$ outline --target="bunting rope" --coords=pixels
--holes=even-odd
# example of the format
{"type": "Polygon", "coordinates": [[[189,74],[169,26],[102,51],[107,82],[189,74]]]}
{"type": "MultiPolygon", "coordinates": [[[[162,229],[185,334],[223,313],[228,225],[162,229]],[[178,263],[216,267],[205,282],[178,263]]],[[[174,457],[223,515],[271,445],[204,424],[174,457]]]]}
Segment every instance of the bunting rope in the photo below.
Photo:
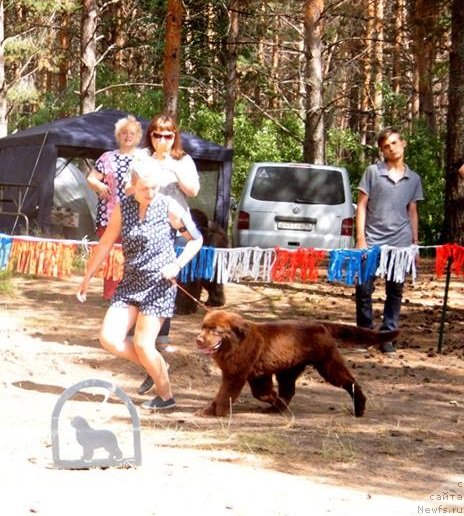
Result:
{"type": "MultiPolygon", "coordinates": [[[[412,246],[404,248],[385,246],[362,249],[337,249],[329,250],[305,248],[292,250],[279,248],[217,248],[204,246],[196,256],[181,270],[178,280],[185,283],[197,279],[217,282],[221,284],[246,280],[269,282],[318,282],[323,260],[328,256],[327,279],[331,282],[336,281],[351,285],[364,282],[370,277],[376,276],[403,283],[408,273],[414,282],[417,276],[416,258],[420,249],[435,248],[436,252],[435,266],[437,277],[443,276],[448,259],[452,258],[452,272],[458,276],[464,274],[464,248],[456,244],[445,244],[438,246],[412,246]]],[[[99,242],[91,242],[86,238],[79,240],[46,239],[37,237],[0,234],[0,269],[19,273],[60,278],[69,277],[79,265],[79,253],[87,260],[99,242]]],[[[121,244],[115,244],[96,275],[117,281],[121,279],[124,267],[124,261],[121,244]]],[[[176,247],[176,254],[180,255],[182,248],[176,247]]]]}

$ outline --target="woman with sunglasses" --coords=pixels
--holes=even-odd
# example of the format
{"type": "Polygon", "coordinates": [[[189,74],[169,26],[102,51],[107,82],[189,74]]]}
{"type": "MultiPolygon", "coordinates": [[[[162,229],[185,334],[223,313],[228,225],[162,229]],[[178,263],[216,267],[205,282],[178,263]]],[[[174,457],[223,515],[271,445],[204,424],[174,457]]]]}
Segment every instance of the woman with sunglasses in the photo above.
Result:
{"type": "MultiPolygon", "coordinates": [[[[198,194],[200,187],[198,174],[194,160],[182,149],[181,134],[173,118],[165,114],[157,114],[151,121],[147,129],[145,137],[145,148],[138,151],[144,158],[148,157],[152,159],[154,170],[161,166],[162,174],[160,193],[175,199],[184,209],[188,209],[187,197],[194,197],[198,194]]],[[[166,318],[156,340],[157,347],[164,348],[169,344],[170,318],[166,318]]],[[[153,387],[154,381],[148,374],[136,392],[141,395],[146,393],[153,387]]],[[[181,246],[183,239],[177,239],[176,244],[181,246]]],[[[125,189],[127,194],[131,194],[131,186],[125,189]]]]}
{"type": "MultiPolygon", "coordinates": [[[[145,137],[145,147],[139,151],[143,156],[147,155],[157,163],[162,169],[163,182],[161,186],[161,192],[175,199],[184,207],[188,207],[186,197],[194,197],[198,194],[200,187],[199,179],[195,163],[191,157],[182,149],[181,135],[173,118],[164,114],[154,116],[147,129],[145,137]]],[[[130,187],[125,191],[130,193],[130,187]]]]}

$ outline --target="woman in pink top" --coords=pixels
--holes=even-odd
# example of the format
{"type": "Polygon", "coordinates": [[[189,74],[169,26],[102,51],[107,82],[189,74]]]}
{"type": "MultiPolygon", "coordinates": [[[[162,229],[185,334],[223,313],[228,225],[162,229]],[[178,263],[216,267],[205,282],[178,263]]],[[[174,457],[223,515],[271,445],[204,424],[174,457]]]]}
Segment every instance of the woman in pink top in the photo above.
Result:
{"type": "MultiPolygon", "coordinates": [[[[115,205],[120,201],[125,194],[125,188],[129,173],[130,166],[134,157],[136,149],[142,139],[142,128],[140,123],[134,116],[130,115],[117,121],[115,125],[115,138],[118,144],[118,149],[103,153],[95,163],[95,168],[89,173],[87,180],[89,187],[97,193],[98,199],[96,221],[96,234],[99,239],[105,230],[115,205]]],[[[103,296],[105,300],[110,300],[118,284],[114,279],[104,279],[103,296]]]]}

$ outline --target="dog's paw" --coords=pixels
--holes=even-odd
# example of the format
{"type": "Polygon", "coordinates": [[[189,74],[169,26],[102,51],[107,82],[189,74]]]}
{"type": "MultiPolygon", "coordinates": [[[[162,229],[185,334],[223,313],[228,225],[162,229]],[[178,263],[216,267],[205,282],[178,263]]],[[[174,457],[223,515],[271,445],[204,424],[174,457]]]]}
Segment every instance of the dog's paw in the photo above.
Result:
{"type": "Polygon", "coordinates": [[[353,397],[354,409],[354,413],[355,417],[362,417],[365,411],[366,402],[366,398],[361,389],[359,385],[355,384],[353,397]]]}

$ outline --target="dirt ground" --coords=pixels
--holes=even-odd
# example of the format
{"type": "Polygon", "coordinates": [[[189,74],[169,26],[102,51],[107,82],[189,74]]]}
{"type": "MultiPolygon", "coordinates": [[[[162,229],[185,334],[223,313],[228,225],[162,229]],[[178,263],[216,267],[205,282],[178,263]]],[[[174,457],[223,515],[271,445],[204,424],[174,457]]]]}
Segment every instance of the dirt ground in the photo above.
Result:
{"type": "MultiPolygon", "coordinates": [[[[431,263],[427,264],[414,285],[408,283],[405,293],[397,357],[389,358],[372,348],[362,352],[345,347],[340,348],[369,398],[365,417],[354,418],[347,393],[324,382],[315,371],[308,368],[299,380],[290,415],[271,414],[245,389],[228,419],[199,418],[192,413],[215,395],[221,375],[209,358],[196,352],[194,341],[204,313],[174,317],[171,334],[174,351],[165,353],[178,406],[172,412],[153,415],[140,411],[143,466],[139,468],[72,471],[53,468],[50,424],[53,409],[64,390],[82,380],[97,379],[111,382],[128,394],[137,406],[149,396],[137,396],[136,389],[144,375],[136,366],[113,357],[99,347],[97,334],[106,306],[101,299],[101,279],[93,280],[87,303],[81,306],[74,297],[80,276],[59,280],[15,276],[4,282],[0,295],[0,406],[2,417],[0,459],[2,463],[0,509],[7,516],[71,514],[130,514],[141,516],[186,513],[245,515],[289,515],[310,514],[418,514],[420,505],[431,501],[430,493],[462,489],[464,478],[464,282],[452,277],[442,353],[437,353],[445,280],[436,280],[431,263]]],[[[230,284],[226,286],[227,307],[255,321],[279,318],[315,318],[352,323],[354,319],[353,287],[328,283],[323,275],[316,284],[230,284]]],[[[90,393],[69,402],[60,427],[64,456],[77,454],[69,418],[74,414],[84,415],[98,427],[111,428],[116,435],[127,435],[128,417],[121,399],[90,393]]],[[[379,321],[383,290],[379,285],[375,300],[379,321]]],[[[123,453],[130,452],[130,439],[121,437],[123,453]]],[[[457,507],[464,506],[461,495],[457,507]]]]}

